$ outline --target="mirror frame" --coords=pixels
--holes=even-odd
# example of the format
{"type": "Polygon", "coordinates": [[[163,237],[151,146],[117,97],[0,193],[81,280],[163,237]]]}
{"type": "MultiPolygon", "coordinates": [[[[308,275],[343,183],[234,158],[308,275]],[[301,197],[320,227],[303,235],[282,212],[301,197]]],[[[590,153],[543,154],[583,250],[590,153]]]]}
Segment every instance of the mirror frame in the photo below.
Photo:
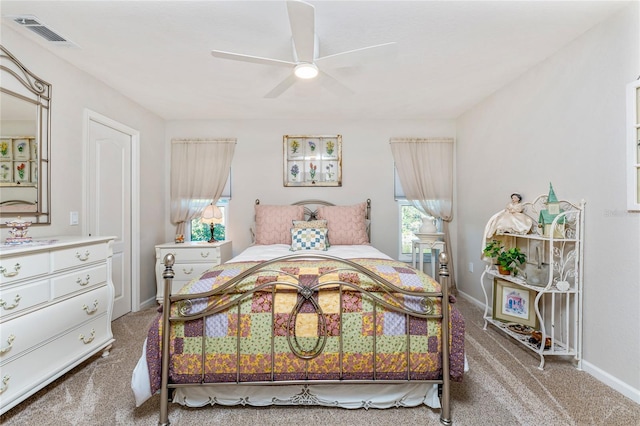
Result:
{"type": "MultiPolygon", "coordinates": [[[[23,202],[19,200],[13,201],[6,201],[0,205],[0,218],[20,218],[25,221],[31,221],[33,225],[47,225],[51,223],[50,202],[50,150],[51,128],[51,98],[52,86],[31,72],[7,50],[4,46],[0,45],[0,92],[34,104],[35,109],[36,125],[36,132],[35,136],[38,148],[38,164],[37,199],[35,203],[23,202]]],[[[7,227],[6,222],[2,221],[0,227],[7,227]]]]}

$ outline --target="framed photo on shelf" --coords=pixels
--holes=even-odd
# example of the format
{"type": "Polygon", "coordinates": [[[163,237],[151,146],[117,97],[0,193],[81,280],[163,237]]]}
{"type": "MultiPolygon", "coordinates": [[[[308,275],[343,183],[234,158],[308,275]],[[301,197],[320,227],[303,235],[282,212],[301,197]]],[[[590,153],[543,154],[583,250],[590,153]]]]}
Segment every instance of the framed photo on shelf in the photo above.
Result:
{"type": "Polygon", "coordinates": [[[284,164],[284,187],[299,187],[320,186],[324,187],[341,186],[342,180],[341,170],[342,166],[342,139],[341,135],[284,135],[283,140],[284,164]]]}
{"type": "Polygon", "coordinates": [[[520,324],[529,326],[535,329],[539,328],[535,312],[534,303],[536,295],[535,291],[524,288],[503,279],[495,277],[493,293],[494,298],[493,303],[493,318],[500,321],[520,324]]]}

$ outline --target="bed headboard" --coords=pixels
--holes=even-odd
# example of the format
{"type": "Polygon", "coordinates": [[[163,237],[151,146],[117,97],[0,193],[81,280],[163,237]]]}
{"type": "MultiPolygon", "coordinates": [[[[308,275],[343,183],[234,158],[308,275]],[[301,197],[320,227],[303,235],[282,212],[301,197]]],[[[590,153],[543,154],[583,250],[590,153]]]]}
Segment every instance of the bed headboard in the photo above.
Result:
{"type": "MultiPolygon", "coordinates": [[[[308,200],[301,200],[290,204],[293,206],[302,206],[304,210],[304,220],[317,220],[318,208],[322,206],[338,206],[335,204],[327,201],[315,199],[310,199],[308,200]]],[[[371,241],[370,228],[371,199],[367,199],[365,206],[366,232],[368,241],[371,241]]],[[[252,228],[252,239],[255,243],[255,234],[252,228]]],[[[255,205],[260,205],[260,200],[256,198],[255,205]]]]}

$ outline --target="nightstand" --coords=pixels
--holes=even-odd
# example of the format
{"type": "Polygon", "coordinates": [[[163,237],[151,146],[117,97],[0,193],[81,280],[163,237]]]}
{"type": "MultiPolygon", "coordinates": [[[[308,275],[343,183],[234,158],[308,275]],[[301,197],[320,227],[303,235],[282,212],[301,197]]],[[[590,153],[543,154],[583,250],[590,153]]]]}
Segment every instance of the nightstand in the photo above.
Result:
{"type": "Polygon", "coordinates": [[[424,272],[424,268],[423,264],[424,260],[424,249],[430,249],[430,258],[431,272],[430,276],[439,282],[439,277],[436,273],[436,264],[438,260],[438,253],[445,250],[445,241],[422,241],[419,239],[414,239],[412,242],[412,266],[416,269],[416,259],[418,262],[418,269],[424,272]]]}
{"type": "Polygon", "coordinates": [[[223,241],[212,243],[204,241],[196,242],[174,243],[159,244],[155,246],[156,256],[156,276],[157,290],[156,299],[158,303],[162,303],[163,297],[164,281],[162,276],[165,268],[163,262],[166,254],[171,253],[175,256],[175,262],[173,268],[175,275],[172,284],[172,293],[177,292],[182,286],[212,267],[230,260],[232,256],[232,245],[231,241],[223,241]]]}

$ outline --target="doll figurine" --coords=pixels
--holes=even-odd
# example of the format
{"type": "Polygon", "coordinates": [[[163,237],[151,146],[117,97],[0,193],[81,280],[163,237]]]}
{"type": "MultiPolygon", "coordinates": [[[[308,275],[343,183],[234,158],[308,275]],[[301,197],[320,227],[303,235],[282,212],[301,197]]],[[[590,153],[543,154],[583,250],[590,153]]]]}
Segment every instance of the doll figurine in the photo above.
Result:
{"type": "Polygon", "coordinates": [[[533,224],[533,219],[523,213],[524,207],[522,203],[522,195],[515,193],[511,195],[511,201],[504,210],[496,214],[490,219],[485,228],[485,240],[496,234],[516,234],[520,235],[527,234],[530,230],[533,224]]]}

